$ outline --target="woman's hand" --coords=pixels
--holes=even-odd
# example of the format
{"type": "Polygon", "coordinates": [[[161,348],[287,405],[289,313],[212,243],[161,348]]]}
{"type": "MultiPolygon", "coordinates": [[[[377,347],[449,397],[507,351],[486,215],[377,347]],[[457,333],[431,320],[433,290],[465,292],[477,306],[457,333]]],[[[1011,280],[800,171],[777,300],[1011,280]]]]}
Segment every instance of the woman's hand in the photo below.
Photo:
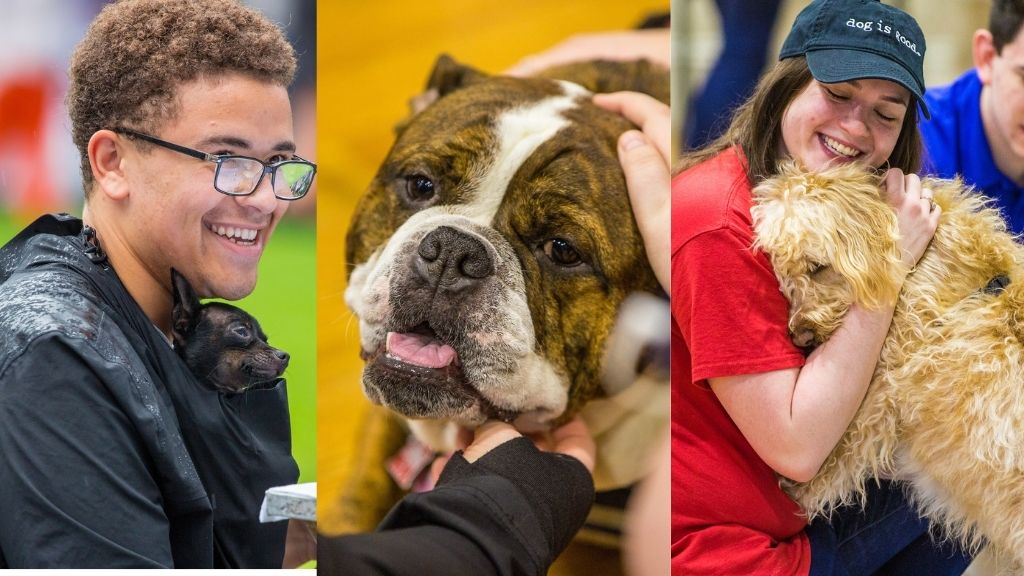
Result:
{"type": "Polygon", "coordinates": [[[667,293],[670,289],[670,217],[671,211],[670,178],[671,131],[669,107],[648,95],[634,92],[620,92],[609,94],[596,94],[593,99],[596,105],[620,114],[643,130],[630,130],[621,135],[618,144],[619,160],[625,174],[630,201],[645,247],[648,259],[660,284],[667,293]]]}
{"type": "Polygon", "coordinates": [[[936,230],[942,209],[932,201],[933,191],[922,187],[920,178],[915,174],[904,174],[900,169],[892,168],[886,174],[884,180],[884,190],[887,202],[894,208],[897,216],[899,233],[898,247],[900,247],[903,261],[908,270],[912,269],[922,257],[936,230]]]}

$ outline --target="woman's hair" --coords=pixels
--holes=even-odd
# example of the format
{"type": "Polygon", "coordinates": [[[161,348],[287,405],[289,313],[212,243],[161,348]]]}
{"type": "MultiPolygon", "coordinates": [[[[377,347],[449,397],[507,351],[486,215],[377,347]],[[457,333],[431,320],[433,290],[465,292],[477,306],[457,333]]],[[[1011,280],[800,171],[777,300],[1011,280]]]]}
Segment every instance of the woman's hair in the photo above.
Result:
{"type": "MultiPolygon", "coordinates": [[[[813,77],[803,56],[782,60],[764,74],[751,97],[737,109],[729,127],[724,134],[704,148],[685,153],[677,165],[676,170],[681,171],[700,163],[731,147],[740,145],[747,159],[747,179],[753,184],[778,173],[778,151],[780,147],[782,118],[789,105],[807,87],[813,77]]],[[[911,107],[906,113],[896,145],[885,166],[899,168],[905,172],[916,172],[920,170],[921,142],[917,129],[917,101],[911,98],[911,107]]]]}
{"type": "Polygon", "coordinates": [[[73,54],[69,71],[70,83],[66,102],[71,121],[73,140],[79,150],[84,188],[87,197],[92,186],[92,176],[87,150],[89,140],[97,130],[128,126],[140,130],[155,130],[160,123],[175,118],[177,90],[183,84],[201,77],[235,72],[287,87],[294,77],[296,66],[295,52],[280,28],[257,11],[234,0],[123,0],[106,6],[93,22],[73,54]]]}

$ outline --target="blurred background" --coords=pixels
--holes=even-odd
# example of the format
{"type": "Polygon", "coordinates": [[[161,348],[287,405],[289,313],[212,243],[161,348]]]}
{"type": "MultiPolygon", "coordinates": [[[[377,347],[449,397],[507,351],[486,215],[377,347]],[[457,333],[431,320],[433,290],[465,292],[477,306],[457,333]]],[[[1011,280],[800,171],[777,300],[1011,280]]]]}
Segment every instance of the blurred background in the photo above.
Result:
{"type": "Polygon", "coordinates": [[[523,1],[501,4],[484,0],[445,0],[427,3],[405,0],[383,3],[320,2],[318,17],[320,31],[318,80],[322,105],[319,110],[320,194],[318,209],[318,321],[319,529],[327,533],[337,532],[339,514],[335,505],[344,477],[353,467],[351,456],[368,403],[361,391],[358,324],[342,300],[345,283],[344,239],[355,203],[372,179],[393,140],[393,126],[408,114],[408,99],[422,91],[438,54],[448,53],[457,60],[494,74],[575,34],[632,29],[649,15],[668,12],[666,0],[641,0],[630,2],[607,0],[523,1]]]}
{"type": "MultiPolygon", "coordinates": [[[[705,84],[722,87],[727,82],[749,91],[748,78],[753,79],[766,63],[775,63],[783,41],[799,11],[808,4],[808,0],[672,0],[673,30],[673,120],[678,129],[673,131],[675,151],[682,151],[684,134],[690,134],[690,147],[704,138],[703,132],[713,129],[714,121],[709,111],[727,111],[729,102],[739,97],[735,91],[704,91],[705,84]],[[733,32],[723,38],[723,23],[733,32]]],[[[924,69],[927,87],[948,84],[971,66],[971,36],[976,29],[987,27],[990,0],[946,0],[940,4],[927,0],[884,0],[889,4],[908,12],[919,22],[927,41],[924,69]]]]}
{"type": "MultiPolygon", "coordinates": [[[[0,37],[0,245],[43,212],[67,212],[80,217],[83,196],[78,168],[78,155],[70,136],[70,124],[64,105],[69,57],[90,22],[106,2],[97,0],[3,0],[4,30],[0,37]]],[[[316,480],[315,245],[315,192],[293,204],[261,260],[257,290],[238,304],[256,316],[276,346],[288,351],[292,358],[287,372],[294,452],[304,482],[316,480]]],[[[256,7],[282,26],[300,54],[299,72],[291,90],[298,153],[316,162],[316,50],[316,0],[251,0],[247,3],[256,7]]]]}

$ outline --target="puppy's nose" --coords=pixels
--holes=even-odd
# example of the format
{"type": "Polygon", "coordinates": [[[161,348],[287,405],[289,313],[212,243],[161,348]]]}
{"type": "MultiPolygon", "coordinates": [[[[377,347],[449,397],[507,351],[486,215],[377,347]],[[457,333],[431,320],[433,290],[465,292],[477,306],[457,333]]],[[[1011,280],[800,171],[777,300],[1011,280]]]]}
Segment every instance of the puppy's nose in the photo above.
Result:
{"type": "Polygon", "coordinates": [[[441,226],[428,233],[421,241],[413,265],[415,270],[431,287],[452,293],[456,293],[476,286],[482,280],[494,274],[494,264],[483,242],[475,236],[448,226],[441,226]]]}
{"type": "Polygon", "coordinates": [[[275,358],[286,365],[290,359],[290,355],[286,352],[275,348],[272,352],[275,358]]]}

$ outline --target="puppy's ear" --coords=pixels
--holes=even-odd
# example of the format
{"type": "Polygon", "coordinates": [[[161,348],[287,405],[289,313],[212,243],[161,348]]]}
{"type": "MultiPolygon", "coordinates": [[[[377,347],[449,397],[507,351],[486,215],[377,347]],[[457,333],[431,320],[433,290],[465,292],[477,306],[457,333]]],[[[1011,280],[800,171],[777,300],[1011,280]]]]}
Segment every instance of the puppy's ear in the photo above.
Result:
{"type": "Polygon", "coordinates": [[[172,340],[176,347],[184,344],[196,318],[201,305],[195,292],[186,278],[172,267],[171,272],[173,300],[172,321],[172,340]]]}
{"type": "MultiPolygon", "coordinates": [[[[427,82],[424,92],[410,99],[409,103],[411,115],[415,115],[422,111],[442,97],[458,89],[487,78],[487,74],[476,69],[459,63],[447,54],[442,54],[438,58],[427,82]]],[[[405,122],[395,128],[400,131],[405,122]]]]}

